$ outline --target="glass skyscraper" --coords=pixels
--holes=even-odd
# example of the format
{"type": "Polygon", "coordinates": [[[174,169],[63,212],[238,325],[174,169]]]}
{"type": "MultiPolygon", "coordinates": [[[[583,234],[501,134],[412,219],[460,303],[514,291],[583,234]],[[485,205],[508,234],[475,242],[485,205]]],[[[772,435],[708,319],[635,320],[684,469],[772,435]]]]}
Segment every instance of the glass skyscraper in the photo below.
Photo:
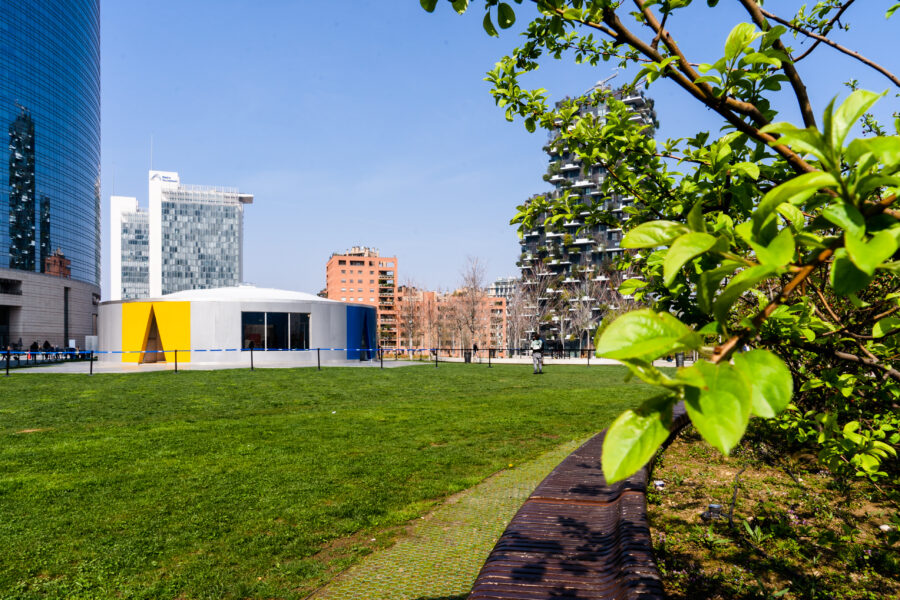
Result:
{"type": "Polygon", "coordinates": [[[71,262],[72,278],[95,285],[100,283],[100,221],[99,188],[100,166],[100,25],[99,0],[18,0],[0,2],[0,132],[8,134],[7,143],[0,144],[0,168],[7,167],[9,172],[0,177],[0,267],[42,272],[42,258],[58,248],[71,262]]]}
{"type": "Polygon", "coordinates": [[[66,345],[72,340],[84,345],[83,336],[94,334],[100,279],[100,0],[3,0],[0,4],[0,134],[6,137],[0,148],[0,345],[37,342],[66,345]],[[70,262],[70,272],[46,268],[53,256],[70,262]]]}

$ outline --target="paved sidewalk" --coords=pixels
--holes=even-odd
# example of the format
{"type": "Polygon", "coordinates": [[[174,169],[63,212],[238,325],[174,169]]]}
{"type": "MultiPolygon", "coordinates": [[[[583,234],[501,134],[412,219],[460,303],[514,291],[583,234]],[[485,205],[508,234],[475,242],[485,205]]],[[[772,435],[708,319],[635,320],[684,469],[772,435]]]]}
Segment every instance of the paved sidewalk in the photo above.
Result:
{"type": "Polygon", "coordinates": [[[567,442],[532,461],[500,472],[470,490],[454,497],[414,525],[411,533],[389,548],[374,553],[311,596],[314,600],[464,600],[483,563],[510,520],[541,480],[585,440],[567,442]]]}

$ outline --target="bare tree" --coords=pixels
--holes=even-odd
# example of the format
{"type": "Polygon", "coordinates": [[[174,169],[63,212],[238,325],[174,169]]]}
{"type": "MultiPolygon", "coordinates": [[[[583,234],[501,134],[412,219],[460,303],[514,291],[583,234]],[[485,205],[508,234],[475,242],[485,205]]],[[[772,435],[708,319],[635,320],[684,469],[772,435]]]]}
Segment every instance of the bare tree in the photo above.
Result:
{"type": "Polygon", "coordinates": [[[399,302],[399,315],[401,331],[401,340],[406,342],[408,348],[413,348],[420,342],[423,330],[423,310],[422,294],[413,281],[408,279],[398,290],[399,302]]]}
{"type": "Polygon", "coordinates": [[[523,305],[526,312],[523,315],[527,324],[526,335],[531,333],[540,331],[541,324],[547,322],[552,312],[551,300],[553,293],[553,283],[557,277],[542,262],[536,261],[523,270],[523,305]]]}
{"type": "Polygon", "coordinates": [[[469,256],[461,275],[461,287],[455,295],[457,310],[457,318],[461,335],[460,344],[465,348],[470,348],[478,339],[485,328],[489,326],[489,318],[490,311],[485,311],[485,299],[487,295],[485,280],[484,267],[477,257],[469,256]]]}
{"type": "Polygon", "coordinates": [[[524,286],[521,279],[513,289],[508,299],[507,306],[507,346],[513,349],[521,349],[524,345],[526,335],[525,333],[528,326],[528,314],[526,294],[524,286]]]}

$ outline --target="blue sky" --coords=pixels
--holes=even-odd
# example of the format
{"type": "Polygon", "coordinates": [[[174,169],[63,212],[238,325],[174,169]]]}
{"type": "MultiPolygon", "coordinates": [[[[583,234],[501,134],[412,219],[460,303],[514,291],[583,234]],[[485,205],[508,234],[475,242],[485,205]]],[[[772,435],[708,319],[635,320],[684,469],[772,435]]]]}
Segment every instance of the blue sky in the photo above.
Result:
{"type": "MultiPolygon", "coordinates": [[[[104,2],[102,8],[102,161],[104,297],[108,295],[109,195],[135,195],[145,207],[152,136],[154,169],[178,171],[184,183],[233,186],[256,196],[245,212],[244,279],[257,285],[312,292],[324,288],[325,264],[330,254],[358,244],[378,247],[384,255],[398,255],[400,280],[431,288],[456,288],[467,256],[477,256],[486,264],[488,278],[516,274],[517,235],[508,222],[517,204],[548,186],[540,179],[546,168],[545,133],[528,134],[520,124],[508,124],[490,96],[483,73],[514,46],[532,8],[519,6],[519,23],[496,40],[481,30],[482,2],[460,18],[442,1],[434,15],[423,12],[417,0],[318,2],[278,0],[157,0],[149,2],[104,2]]],[[[711,62],[720,56],[726,33],[747,16],[730,2],[714,11],[697,1],[688,14],[670,24],[693,62],[711,62]]],[[[826,47],[799,63],[819,115],[831,96],[845,93],[839,82],[856,77],[870,90],[889,90],[890,81],[826,47]]],[[[847,11],[852,31],[839,33],[841,41],[897,72],[896,34],[882,17],[891,0],[865,0],[847,11]]],[[[700,129],[715,130],[722,124],[665,81],[651,87],[661,125],[657,138],[682,137],[700,129]]],[[[527,81],[550,91],[552,99],[577,94],[612,74],[611,64],[595,68],[551,61],[527,81]]],[[[880,115],[898,109],[893,95],[880,101],[880,115]]],[[[794,118],[793,105],[786,101],[785,117],[794,118]]],[[[614,82],[631,81],[632,74],[620,74],[614,82]]],[[[766,8],[800,4],[782,0],[766,8]]]]}

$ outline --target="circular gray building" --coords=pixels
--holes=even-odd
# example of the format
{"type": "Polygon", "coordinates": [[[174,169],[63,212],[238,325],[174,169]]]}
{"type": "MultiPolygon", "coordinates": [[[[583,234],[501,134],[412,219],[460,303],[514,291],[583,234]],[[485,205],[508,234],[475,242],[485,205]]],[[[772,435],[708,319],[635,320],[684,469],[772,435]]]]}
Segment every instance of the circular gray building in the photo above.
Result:
{"type": "Polygon", "coordinates": [[[100,360],[128,363],[148,363],[163,362],[232,364],[242,366],[249,364],[249,349],[253,348],[254,362],[256,366],[315,365],[320,358],[323,362],[342,362],[374,359],[376,347],[375,307],[329,300],[306,293],[242,285],[233,287],[178,292],[155,298],[103,302],[100,306],[100,360]]]}

